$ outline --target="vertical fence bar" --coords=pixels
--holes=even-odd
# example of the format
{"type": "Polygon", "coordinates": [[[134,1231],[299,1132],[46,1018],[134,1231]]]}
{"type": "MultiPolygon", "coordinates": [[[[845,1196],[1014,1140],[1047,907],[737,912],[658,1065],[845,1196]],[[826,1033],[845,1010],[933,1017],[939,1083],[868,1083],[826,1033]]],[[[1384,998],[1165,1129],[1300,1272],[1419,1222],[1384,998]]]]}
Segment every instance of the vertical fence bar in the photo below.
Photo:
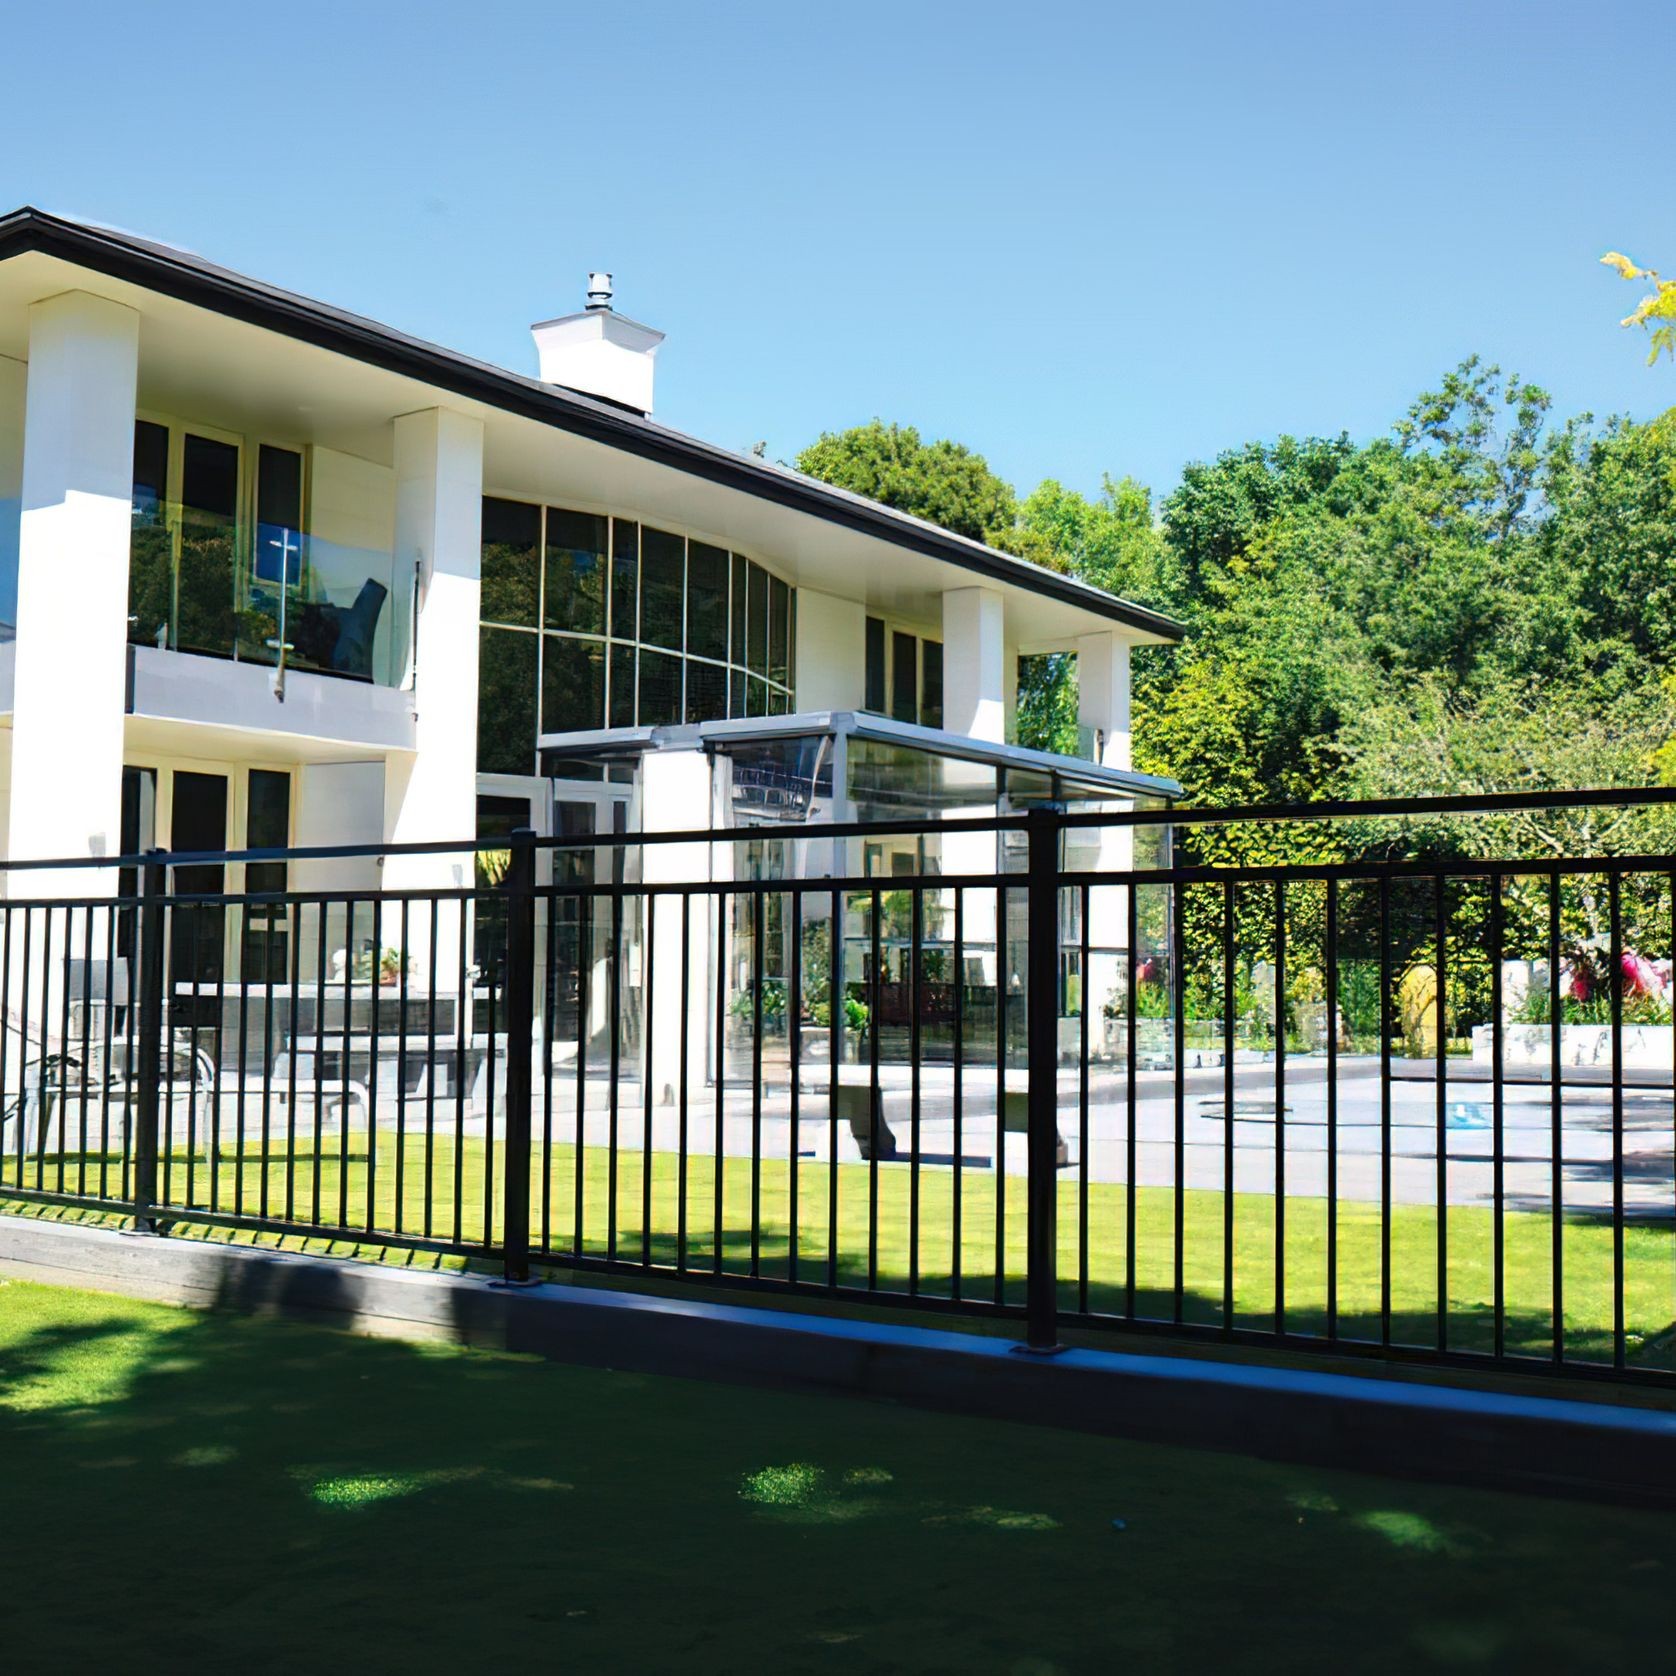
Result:
{"type": "Polygon", "coordinates": [[[1222,886],[1223,1031],[1224,1035],[1223,1072],[1224,1117],[1223,1176],[1223,1252],[1222,1275],[1224,1332],[1232,1333],[1235,1323],[1235,1172],[1236,1162],[1235,1141],[1236,1085],[1235,1052],[1236,1023],[1235,964],[1237,955],[1235,925],[1235,883],[1229,879],[1222,886]]]}
{"type": "MultiPolygon", "coordinates": [[[[474,1003],[474,973],[468,959],[473,921],[474,898],[463,894],[459,900],[457,995],[455,1014],[454,1135],[452,1192],[453,1206],[452,1235],[455,1246],[463,1244],[465,1186],[464,1181],[465,1120],[467,1077],[471,1037],[466,1018],[474,1003]]],[[[490,1064],[492,1069],[492,1041],[490,1064]]]]}
{"type": "Polygon", "coordinates": [[[592,930],[592,898],[579,891],[577,897],[577,1043],[575,1081],[575,1137],[573,1183],[573,1251],[580,1256],[584,1250],[585,1205],[587,1050],[591,1001],[592,930]]]}
{"type": "MultiPolygon", "coordinates": [[[[110,1140],[109,1123],[112,1080],[110,1069],[112,1063],[116,988],[117,948],[117,926],[121,911],[117,905],[121,888],[119,883],[118,894],[106,916],[105,993],[102,1027],[102,1072],[100,1094],[100,1137],[99,1198],[109,1198],[108,1168],[110,1140]]],[[[0,1108],[3,1108],[4,1079],[3,1062],[0,1062],[0,1108]]],[[[4,1019],[4,1003],[0,1000],[0,1019],[4,1019]]]]}
{"type": "Polygon", "coordinates": [[[765,985],[766,897],[764,880],[757,880],[751,895],[752,918],[751,1071],[750,1275],[759,1279],[761,1272],[762,1172],[762,1086],[763,994],[765,985]]]}
{"type": "Polygon", "coordinates": [[[1005,1300],[1006,1256],[1005,1252],[1006,1148],[1005,1134],[1008,988],[1007,981],[1007,889],[999,869],[1004,860],[998,845],[996,903],[996,1102],[994,1156],[995,1203],[993,1303],[999,1307],[1005,1300]]]}
{"type": "Polygon", "coordinates": [[[833,890],[830,901],[828,1054],[829,1060],[827,1251],[827,1286],[837,1286],[839,1210],[838,1128],[841,1114],[840,1093],[840,1033],[848,1029],[846,1001],[842,983],[843,959],[843,901],[840,891],[833,890]]]}
{"type": "Polygon", "coordinates": [[[78,1138],[77,1194],[85,1196],[87,1190],[88,1101],[91,1077],[90,1036],[92,1025],[93,996],[92,992],[94,907],[91,901],[82,907],[83,925],[82,990],[81,1014],[78,1138]]]}
{"type": "Polygon", "coordinates": [[[964,1085],[965,963],[964,888],[956,886],[953,893],[953,942],[952,959],[954,979],[952,1029],[952,1077],[953,1169],[951,1187],[951,1295],[958,1302],[962,1294],[962,1229],[964,1162],[964,1085]]]}
{"type": "Polygon", "coordinates": [[[641,1212],[640,1263],[649,1267],[651,1260],[653,1124],[654,1118],[653,1056],[656,934],[656,895],[649,890],[644,895],[645,915],[642,944],[643,962],[642,1097],[641,1212]]]}
{"type": "Polygon", "coordinates": [[[1504,1206],[1505,1108],[1502,958],[1504,941],[1502,882],[1501,875],[1492,873],[1488,882],[1491,895],[1489,924],[1492,1028],[1492,1181],[1493,1203],[1492,1236],[1493,1352],[1499,1359],[1505,1352],[1504,1206]]]}
{"type": "Polygon", "coordinates": [[[791,913],[790,960],[785,1013],[788,1036],[788,1087],[789,1109],[788,1171],[788,1280],[795,1285],[799,1278],[799,1248],[800,1216],[799,1203],[801,1032],[802,994],[803,893],[795,888],[788,893],[787,905],[791,913]]]}
{"type": "MultiPolygon", "coordinates": [[[[923,953],[923,889],[917,885],[910,890],[912,921],[910,932],[910,969],[907,988],[910,1012],[909,1034],[910,1104],[909,1264],[908,1289],[911,1296],[919,1292],[920,1246],[921,1067],[922,1043],[921,1010],[921,968],[923,953]]],[[[916,864],[923,874],[923,841],[920,845],[921,854],[916,864]]]]}
{"type": "MultiPolygon", "coordinates": [[[[8,1063],[10,1039],[12,1035],[11,1002],[12,929],[15,910],[10,902],[0,901],[0,922],[4,925],[0,938],[0,1114],[4,1113],[9,1101],[8,1063]]],[[[18,1155],[16,1187],[24,1186],[22,1154],[24,1123],[24,1104],[21,1066],[28,1053],[20,1029],[20,1075],[19,1096],[16,1106],[16,1140],[18,1155]]],[[[121,1187],[121,1197],[128,1198],[131,1146],[125,1142],[121,1187]]],[[[0,1121],[0,1178],[4,1178],[7,1163],[3,1121],[0,1121]]],[[[135,1009],[132,996],[127,1011],[131,1021],[135,1009]]],[[[128,1055],[128,1069],[132,1073],[132,1056],[128,1055]]],[[[124,1129],[132,1129],[131,1119],[124,1129]]]]}
{"type": "MultiPolygon", "coordinates": [[[[552,1252],[553,1121],[554,1115],[553,1072],[557,1006],[557,894],[549,887],[545,892],[545,937],[541,964],[543,981],[540,1064],[542,1068],[541,1227],[541,1251],[552,1252]]],[[[427,1134],[429,1129],[429,1115],[427,1094],[427,1134]]]]}
{"type": "Polygon", "coordinates": [[[1185,1292],[1185,1166],[1186,948],[1185,925],[1186,887],[1178,875],[1172,881],[1170,899],[1172,910],[1171,945],[1172,1010],[1174,1029],[1173,1122],[1173,1233],[1172,1320],[1177,1326],[1183,1324],[1185,1292]]]}
{"type": "MultiPolygon", "coordinates": [[[[429,901],[429,928],[427,946],[425,1067],[425,1095],[422,1215],[423,1236],[429,1240],[433,1235],[433,1209],[435,1185],[436,1050],[438,1038],[437,1018],[438,954],[440,923],[440,898],[433,894],[429,901]]],[[[464,1005],[461,996],[455,1005],[464,1005]]]]}
{"type": "MultiPolygon", "coordinates": [[[[523,1283],[530,1279],[529,1236],[532,1099],[531,1065],[534,1030],[534,831],[520,826],[510,836],[510,857],[507,874],[506,1006],[507,1064],[504,1093],[504,1129],[502,1207],[503,1276],[508,1283],[523,1283]]],[[[485,1244],[491,1240],[491,1226],[485,1218],[485,1244]]]]}
{"type": "Polygon", "coordinates": [[[1286,1274],[1287,1205],[1286,1161],[1286,961],[1287,951],[1286,930],[1287,888],[1284,879],[1275,880],[1275,954],[1274,987],[1275,1077],[1275,1331],[1283,1337],[1287,1331],[1286,1274]]]}
{"type": "Polygon", "coordinates": [[[681,1014],[679,1032],[680,1072],[678,1087],[677,1233],[676,1262],[678,1270],[684,1271],[687,1265],[689,1162],[689,1127],[690,1105],[689,1085],[691,997],[691,890],[681,894],[681,1014]]]}
{"type": "Polygon", "coordinates": [[[608,1058],[608,1107],[607,1216],[606,1257],[614,1261],[618,1254],[619,1170],[619,1112],[623,1005],[621,964],[622,958],[624,896],[618,888],[611,894],[609,991],[610,1013],[610,1044],[608,1058]]]}
{"type": "MultiPolygon", "coordinates": [[[[156,1211],[161,1054],[163,1049],[167,872],[166,853],[155,850],[149,853],[141,869],[141,898],[138,919],[139,953],[139,1045],[134,1106],[133,1177],[133,1213],[136,1230],[155,1234],[157,1227],[156,1211]]],[[[24,944],[28,945],[27,919],[24,944]]]]}
{"type": "Polygon", "coordinates": [[[1138,1147],[1136,1129],[1138,1101],[1137,1083],[1138,1063],[1137,1025],[1138,1015],[1137,981],[1138,965],[1138,888],[1132,871],[1126,889],[1126,914],[1125,1057],[1126,1061],[1125,1200],[1125,1315],[1133,1320],[1136,1310],[1137,1237],[1136,1228],[1138,1147]]]}
{"type": "Polygon", "coordinates": [[[1042,803],[1027,811],[1027,1135],[1027,1351],[1051,1355],[1057,1348],[1057,1208],[1058,1186],[1057,1003],[1059,968],[1059,870],[1060,808],[1042,803]]]}
{"type": "Polygon", "coordinates": [[[399,956],[397,1046],[395,1070],[396,1126],[394,1141],[394,1187],[393,1226],[398,1235],[404,1231],[406,1151],[406,1110],[409,982],[410,918],[410,899],[404,896],[399,902],[399,956]]]}
{"type": "Polygon", "coordinates": [[[882,972],[882,895],[876,886],[871,892],[870,905],[869,1038],[869,1171],[867,1285],[870,1291],[878,1286],[879,1179],[880,1149],[884,1129],[880,1075],[880,1039],[882,972]]]}
{"type": "Polygon", "coordinates": [[[1078,1310],[1084,1314],[1089,1310],[1089,1248],[1090,1124],[1090,1040],[1089,1005],[1091,990],[1090,886],[1086,882],[1081,885],[1078,901],[1080,930],[1078,1084],[1079,1156],[1078,1163],[1078,1310]]]}
{"type": "Polygon", "coordinates": [[[725,1189],[724,1178],[725,1148],[725,1068],[726,1040],[725,1027],[727,979],[727,923],[734,897],[719,893],[713,899],[716,937],[713,967],[715,986],[714,1011],[714,1121],[712,1202],[713,1232],[712,1269],[717,1275],[723,1272],[725,1189]]]}
{"type": "Polygon", "coordinates": [[[1552,1337],[1552,1357],[1556,1366],[1563,1364],[1565,1331],[1563,1303],[1564,1229],[1562,1036],[1563,1004],[1560,973],[1561,927],[1561,876],[1557,871],[1550,875],[1548,899],[1548,950],[1550,1063],[1549,1067],[1551,1228],[1550,1237],[1552,1337]]]}
{"type": "Polygon", "coordinates": [[[1624,1288],[1625,1280],[1625,1192],[1622,1014],[1623,982],[1623,953],[1621,877],[1615,868],[1609,875],[1610,957],[1609,991],[1611,1010],[1611,1077],[1613,1249],[1613,1366],[1622,1371],[1626,1361],[1625,1310],[1624,1288]]]}
{"type": "Polygon", "coordinates": [[[1338,1277],[1337,1273],[1338,1191],[1337,1170],[1338,1156],[1337,1050],[1338,1046],[1338,879],[1329,876],[1325,889],[1326,1087],[1326,1138],[1327,1222],[1326,1235],[1327,1337],[1332,1341],[1338,1338],[1338,1277]]]}
{"type": "Polygon", "coordinates": [[[1449,1319],[1448,1226],[1447,1049],[1447,891],[1445,874],[1439,869],[1434,884],[1435,941],[1436,1037],[1435,1063],[1436,1329],[1436,1346],[1440,1353],[1447,1350],[1449,1319]]]}
{"type": "MultiPolygon", "coordinates": [[[[33,938],[33,908],[26,902],[23,906],[22,956],[19,977],[20,1009],[17,1031],[19,1042],[16,1152],[17,1164],[17,1187],[26,1187],[26,1139],[29,1080],[29,1029],[31,953],[33,938]]],[[[150,1198],[155,1198],[155,1141],[152,1149],[153,1171],[150,1198]]]]}
{"type": "Polygon", "coordinates": [[[1380,1343],[1388,1347],[1392,1341],[1392,1250],[1391,1227],[1392,1194],[1391,999],[1391,881],[1389,873],[1381,873],[1378,880],[1378,950],[1380,1058],[1380,1232],[1380,1343]]]}

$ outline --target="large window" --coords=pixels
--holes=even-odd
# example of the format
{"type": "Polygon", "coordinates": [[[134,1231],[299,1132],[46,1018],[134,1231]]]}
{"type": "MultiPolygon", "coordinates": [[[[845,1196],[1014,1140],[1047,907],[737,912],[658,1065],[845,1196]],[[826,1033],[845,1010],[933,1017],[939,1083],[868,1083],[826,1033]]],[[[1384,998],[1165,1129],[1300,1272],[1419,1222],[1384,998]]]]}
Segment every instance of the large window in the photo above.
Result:
{"type": "Polygon", "coordinates": [[[790,713],[795,685],[795,589],[745,555],[633,520],[487,497],[483,502],[478,767],[484,773],[533,775],[538,735],[790,713]]]}

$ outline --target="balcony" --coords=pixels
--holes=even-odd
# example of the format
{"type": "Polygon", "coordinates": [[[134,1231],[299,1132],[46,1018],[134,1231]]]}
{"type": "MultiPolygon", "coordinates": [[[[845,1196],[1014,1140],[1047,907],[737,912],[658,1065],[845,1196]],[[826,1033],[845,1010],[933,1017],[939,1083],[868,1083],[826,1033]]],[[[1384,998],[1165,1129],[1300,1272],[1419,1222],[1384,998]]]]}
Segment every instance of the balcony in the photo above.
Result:
{"type": "Polygon", "coordinates": [[[273,524],[242,525],[236,520],[181,504],[156,502],[134,506],[130,549],[129,638],[133,644],[271,666],[283,659],[285,668],[390,687],[403,686],[409,670],[412,578],[399,576],[391,552],[345,545],[273,524]]]}

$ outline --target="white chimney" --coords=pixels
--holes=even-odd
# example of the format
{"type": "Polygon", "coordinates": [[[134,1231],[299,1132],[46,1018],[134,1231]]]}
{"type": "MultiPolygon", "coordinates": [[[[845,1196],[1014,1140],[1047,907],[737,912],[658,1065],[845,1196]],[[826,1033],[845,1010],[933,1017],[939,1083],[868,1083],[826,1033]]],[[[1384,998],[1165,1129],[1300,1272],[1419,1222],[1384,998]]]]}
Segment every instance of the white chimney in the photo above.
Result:
{"type": "Polygon", "coordinates": [[[538,355],[540,379],[646,414],[652,411],[654,360],[664,334],[615,312],[612,307],[612,276],[608,273],[589,273],[586,309],[580,312],[533,325],[531,329],[538,355]]]}

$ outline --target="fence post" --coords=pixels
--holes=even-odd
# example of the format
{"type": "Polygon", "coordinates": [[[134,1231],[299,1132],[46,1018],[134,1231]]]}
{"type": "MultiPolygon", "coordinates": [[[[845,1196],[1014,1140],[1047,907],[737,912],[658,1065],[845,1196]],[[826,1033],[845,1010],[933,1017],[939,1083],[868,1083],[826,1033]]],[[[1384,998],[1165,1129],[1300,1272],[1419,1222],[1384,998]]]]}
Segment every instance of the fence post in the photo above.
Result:
{"type": "MultiPolygon", "coordinates": [[[[1027,1016],[1027,1332],[1023,1352],[1049,1356],[1061,1349],[1057,1335],[1058,1052],[1059,900],[1061,805],[1037,804],[1026,812],[1028,920],[1026,974],[1027,1016]]],[[[1004,1170],[997,1191],[1006,1190],[1004,1170]]],[[[1004,1162],[1004,1147],[998,1144],[998,1159],[1004,1162]]]]}
{"type": "Polygon", "coordinates": [[[166,963],[165,956],[168,865],[164,850],[149,851],[141,869],[141,895],[138,919],[138,1060],[135,1072],[133,1155],[133,1215],[136,1233],[157,1233],[156,1205],[160,1095],[165,1024],[166,963]]]}
{"type": "Polygon", "coordinates": [[[535,1018],[534,878],[535,834],[531,828],[521,826],[510,834],[510,862],[506,880],[508,925],[506,951],[506,1027],[507,1043],[503,1167],[503,1274],[507,1284],[524,1284],[530,1280],[529,1247],[532,1092],[532,1046],[535,1018]]]}

